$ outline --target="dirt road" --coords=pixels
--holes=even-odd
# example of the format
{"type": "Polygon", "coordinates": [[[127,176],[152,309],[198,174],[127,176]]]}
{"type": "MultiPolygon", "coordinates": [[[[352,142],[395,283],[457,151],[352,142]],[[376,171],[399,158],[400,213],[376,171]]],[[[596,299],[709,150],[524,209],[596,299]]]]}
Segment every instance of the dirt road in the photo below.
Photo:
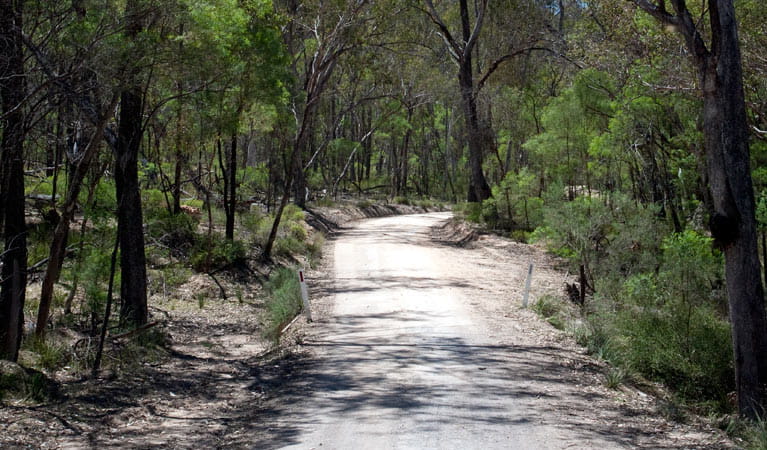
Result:
{"type": "MultiPolygon", "coordinates": [[[[258,303],[253,299],[214,300],[204,310],[194,299],[169,302],[167,333],[174,337],[167,358],[144,365],[141,371],[110,380],[87,380],[64,384],[67,399],[38,407],[0,406],[0,448],[95,448],[378,449],[536,449],[639,448],[720,449],[733,447],[719,432],[695,423],[684,425],[664,419],[664,403],[634,388],[606,389],[603,364],[589,357],[572,340],[519,305],[529,262],[535,264],[531,300],[547,293],[560,293],[565,275],[542,250],[488,235],[464,248],[444,244],[445,232],[435,234],[434,226],[447,220],[450,214],[425,214],[360,221],[327,244],[324,268],[309,272],[315,322],[307,325],[300,319],[288,332],[279,348],[269,352],[259,338],[258,303]]],[[[191,295],[203,291],[199,276],[185,288],[191,295]]]]}
{"type": "Polygon", "coordinates": [[[269,424],[256,447],[320,449],[389,448],[503,448],[536,449],[591,448],[722,448],[712,435],[666,421],[657,415],[648,396],[636,392],[605,389],[600,367],[564,338],[519,305],[528,262],[537,259],[539,281],[534,283],[533,298],[547,289],[561,289],[561,275],[548,266],[543,255],[527,246],[500,241],[471,250],[440,244],[432,240],[432,228],[450,215],[442,213],[367,220],[346,231],[334,242],[332,294],[317,306],[325,309],[304,345],[310,348],[315,361],[299,363],[289,371],[297,375],[282,396],[282,405],[272,410],[267,420],[269,424]]]}

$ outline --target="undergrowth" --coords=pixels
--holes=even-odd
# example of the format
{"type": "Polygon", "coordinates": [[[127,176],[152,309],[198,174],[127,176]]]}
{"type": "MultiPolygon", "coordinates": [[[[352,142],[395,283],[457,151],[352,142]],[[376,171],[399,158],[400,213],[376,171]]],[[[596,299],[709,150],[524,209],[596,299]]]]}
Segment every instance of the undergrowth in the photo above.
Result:
{"type": "Polygon", "coordinates": [[[273,271],[264,287],[268,295],[265,312],[264,323],[264,336],[272,340],[277,340],[283,327],[289,323],[302,310],[302,304],[299,280],[295,270],[287,267],[280,267],[273,271]]]}

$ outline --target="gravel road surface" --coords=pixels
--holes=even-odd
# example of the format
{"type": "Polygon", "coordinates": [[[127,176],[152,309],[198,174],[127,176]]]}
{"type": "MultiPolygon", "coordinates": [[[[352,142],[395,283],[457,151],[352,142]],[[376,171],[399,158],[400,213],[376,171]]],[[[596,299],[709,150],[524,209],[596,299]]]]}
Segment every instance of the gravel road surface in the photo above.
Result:
{"type": "MultiPolygon", "coordinates": [[[[302,368],[293,389],[292,405],[274,415],[271,444],[277,448],[328,449],[470,449],[713,448],[697,440],[706,436],[656,417],[643,401],[647,395],[605,389],[600,367],[559,334],[552,340],[549,326],[518,306],[528,262],[532,257],[528,246],[514,244],[477,251],[441,244],[433,239],[433,228],[451,217],[447,212],[363,220],[334,240],[332,281],[324,315],[304,342],[316,359],[302,368]]],[[[554,272],[540,274],[549,285],[558,278],[554,272]]],[[[533,294],[551,287],[538,282],[533,294]]]]}

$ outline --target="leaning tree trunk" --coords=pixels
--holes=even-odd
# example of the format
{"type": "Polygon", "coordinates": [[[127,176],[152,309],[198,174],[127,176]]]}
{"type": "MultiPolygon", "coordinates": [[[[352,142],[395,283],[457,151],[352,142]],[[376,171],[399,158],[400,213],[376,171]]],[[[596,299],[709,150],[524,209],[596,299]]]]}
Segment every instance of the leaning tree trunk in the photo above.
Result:
{"type": "MultiPolygon", "coordinates": [[[[121,280],[120,292],[121,296],[120,323],[125,326],[139,326],[148,322],[146,264],[143,229],[143,221],[137,163],[142,133],[142,111],[141,88],[137,74],[134,70],[129,76],[121,95],[115,168],[115,178],[118,207],[118,235],[120,250],[121,280]]],[[[129,1],[126,7],[126,14],[128,22],[126,33],[130,39],[136,39],[141,29],[140,19],[136,15],[136,1],[129,1]]]]}
{"type": "Polygon", "coordinates": [[[704,130],[710,187],[714,209],[711,221],[713,237],[723,246],[726,266],[726,276],[735,360],[735,371],[739,410],[748,416],[755,417],[764,413],[767,382],[767,320],[760,274],[755,217],[755,205],[749,161],[749,138],[742,80],[741,59],[733,0],[711,0],[713,29],[719,29],[719,48],[712,49],[719,58],[706,58],[708,65],[700,68],[704,92],[704,130]]]}
{"type": "MultiPolygon", "coordinates": [[[[96,129],[80,159],[73,166],[73,173],[71,174],[65,202],[62,208],[59,220],[55,227],[49,250],[49,258],[41,288],[35,333],[39,337],[44,337],[46,324],[48,320],[54,291],[54,285],[59,279],[64,260],[69,231],[71,223],[74,218],[78,198],[84,178],[96,153],[103,136],[103,129],[112,114],[107,113],[100,123],[96,125],[96,129]]],[[[113,105],[106,111],[111,111],[113,105]]]]}
{"type": "Polygon", "coordinates": [[[0,92],[3,136],[0,145],[0,157],[3,183],[0,187],[0,200],[2,204],[5,238],[5,250],[2,256],[2,282],[0,286],[0,358],[13,361],[17,361],[23,330],[23,309],[25,300],[27,265],[26,230],[25,217],[23,147],[25,134],[22,104],[25,96],[25,85],[22,43],[22,0],[0,0],[0,81],[0,92]]]}

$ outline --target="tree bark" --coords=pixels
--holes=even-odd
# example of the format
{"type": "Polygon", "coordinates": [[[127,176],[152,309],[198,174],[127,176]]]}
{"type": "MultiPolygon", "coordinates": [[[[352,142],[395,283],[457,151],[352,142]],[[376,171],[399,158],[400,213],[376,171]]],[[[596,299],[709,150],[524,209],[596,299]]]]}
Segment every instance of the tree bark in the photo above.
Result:
{"type": "Polygon", "coordinates": [[[2,255],[2,281],[0,285],[0,358],[13,361],[17,361],[23,330],[25,293],[27,277],[27,260],[24,185],[24,162],[23,145],[25,137],[25,121],[22,105],[25,95],[26,86],[23,62],[22,35],[22,0],[0,0],[0,81],[0,95],[3,119],[2,124],[3,135],[0,145],[0,160],[2,164],[2,184],[0,192],[5,236],[5,249],[2,255]]]}
{"type": "MultiPolygon", "coordinates": [[[[121,95],[116,151],[115,178],[118,207],[118,229],[120,245],[121,292],[120,324],[135,327],[147,323],[148,317],[147,297],[146,264],[143,229],[143,221],[137,163],[142,133],[142,123],[143,109],[141,88],[137,73],[133,70],[129,75],[121,95]]],[[[137,13],[137,5],[135,1],[129,1],[126,6],[127,29],[125,34],[134,41],[143,27],[137,13]]]]}
{"type": "Polygon", "coordinates": [[[724,248],[728,297],[734,349],[736,382],[740,412],[753,418],[764,413],[767,382],[767,324],[758,255],[754,197],[749,160],[749,138],[743,88],[741,58],[733,0],[710,0],[712,29],[719,31],[719,37],[714,36],[716,58],[705,65],[699,66],[704,90],[704,130],[709,179],[714,206],[711,223],[713,236],[724,248]]]}
{"type": "Polygon", "coordinates": [[[236,207],[236,174],[237,162],[236,158],[237,150],[237,136],[234,132],[231,137],[231,141],[226,158],[222,158],[222,152],[220,138],[218,143],[219,163],[223,172],[224,188],[224,196],[223,200],[226,219],[225,228],[225,238],[229,240],[234,240],[234,227],[236,207]]]}

